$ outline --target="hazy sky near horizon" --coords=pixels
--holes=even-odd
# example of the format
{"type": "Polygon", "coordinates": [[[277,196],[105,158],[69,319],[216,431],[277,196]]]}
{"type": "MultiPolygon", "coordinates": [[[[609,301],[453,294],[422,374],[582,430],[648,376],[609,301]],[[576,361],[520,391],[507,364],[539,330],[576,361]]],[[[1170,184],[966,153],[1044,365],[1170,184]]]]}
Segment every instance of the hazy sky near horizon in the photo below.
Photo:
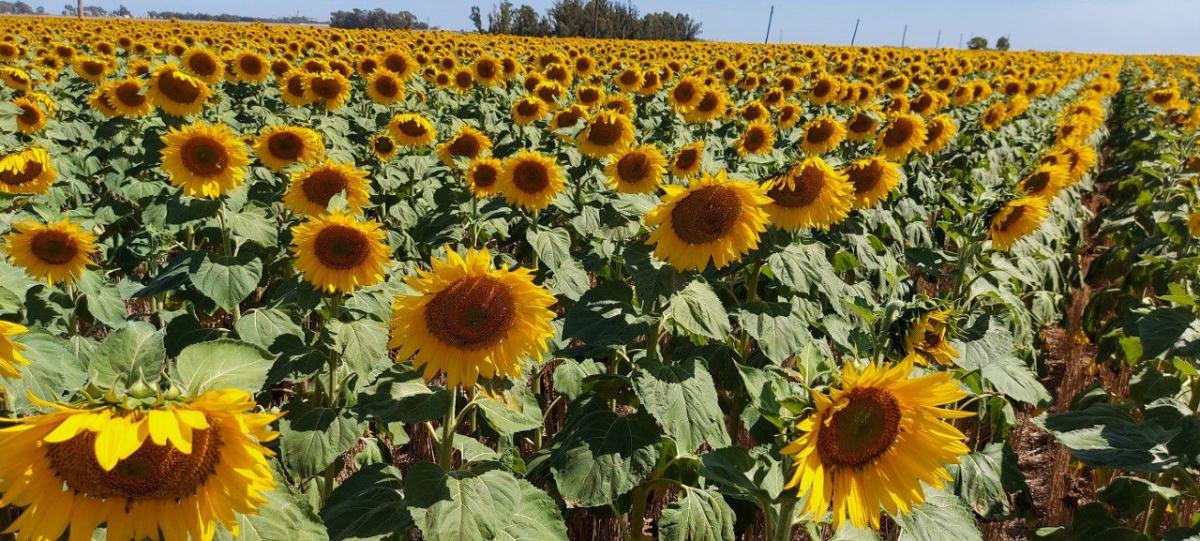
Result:
{"type": "MultiPolygon", "coordinates": [[[[977,34],[993,41],[1001,35],[1010,35],[1014,49],[1063,50],[1117,53],[1167,53],[1200,55],[1200,0],[905,0],[821,0],[634,0],[642,13],[664,11],[689,13],[703,24],[702,40],[763,42],[770,6],[776,6],[770,42],[849,45],[856,18],[861,18],[856,45],[899,45],[907,23],[907,46],[934,47],[940,29],[942,46],[955,46],[977,34]]],[[[113,10],[122,2],[139,17],[152,10],[220,12],[262,17],[301,15],[324,21],[331,11],[381,7],[393,11],[406,9],[432,25],[449,30],[470,29],[469,10],[477,4],[486,15],[495,0],[435,0],[369,1],[305,0],[248,2],[241,0],[102,0],[89,3],[113,10]]],[[[32,5],[43,4],[48,11],[57,12],[64,1],[28,0],[32,5]]],[[[528,3],[543,12],[554,0],[513,0],[515,4],[528,3]]]]}

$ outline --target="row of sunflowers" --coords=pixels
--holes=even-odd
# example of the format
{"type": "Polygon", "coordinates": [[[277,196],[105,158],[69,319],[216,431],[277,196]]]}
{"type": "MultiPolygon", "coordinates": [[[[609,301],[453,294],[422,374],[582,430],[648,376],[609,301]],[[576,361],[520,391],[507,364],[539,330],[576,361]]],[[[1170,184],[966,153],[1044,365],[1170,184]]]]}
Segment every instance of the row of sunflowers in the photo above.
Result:
{"type": "MultiPolygon", "coordinates": [[[[1089,462],[1102,429],[1073,420],[1044,386],[1045,330],[1069,319],[1073,296],[1085,286],[1081,266],[1102,158],[1130,145],[1152,154],[1142,135],[1109,138],[1113,118],[1168,133],[1177,161],[1191,151],[1200,117],[1196,61],[1067,54],[526,38],[433,32],[348,31],[309,27],[10,17],[0,37],[0,397],[0,524],[18,540],[665,539],[981,539],[991,523],[1028,517],[1028,534],[1092,540],[1090,525],[1051,524],[1035,516],[1011,436],[1035,412],[1055,410],[1035,420],[1089,466],[1142,473],[1125,462],[1089,462]]],[[[1195,199],[1169,172],[1117,207],[1156,232],[1124,235],[1114,247],[1154,238],[1185,252],[1174,207],[1146,217],[1144,207],[1195,199]]],[[[1143,515],[1108,517],[1114,527],[1167,514],[1189,528],[1180,500],[1192,498],[1165,469],[1145,485],[1119,484],[1120,497],[1153,502],[1143,515]]],[[[1160,379],[1194,379],[1186,349],[1154,351],[1143,340],[1139,355],[1160,379]]],[[[1138,325],[1113,335],[1110,308],[1100,308],[1087,332],[1130,353],[1138,325]]],[[[1154,384],[1155,397],[1188,400],[1194,387],[1154,384]]],[[[1173,284],[1171,316],[1195,311],[1173,284]]],[[[1125,308],[1147,282],[1131,272],[1125,308]]],[[[1108,267],[1124,273],[1132,254],[1108,267]]]]}

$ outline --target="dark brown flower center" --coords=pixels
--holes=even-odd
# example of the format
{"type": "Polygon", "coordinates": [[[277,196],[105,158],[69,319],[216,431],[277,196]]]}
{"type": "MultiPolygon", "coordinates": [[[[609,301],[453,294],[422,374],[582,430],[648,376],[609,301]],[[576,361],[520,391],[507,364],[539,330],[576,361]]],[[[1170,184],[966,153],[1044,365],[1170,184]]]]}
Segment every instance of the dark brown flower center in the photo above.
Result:
{"type": "Polygon", "coordinates": [[[697,91],[696,87],[690,81],[683,81],[676,85],[672,92],[673,96],[678,103],[686,104],[691,102],[695,96],[697,91]]]}
{"type": "Polygon", "coordinates": [[[479,154],[482,148],[482,144],[478,137],[473,134],[467,133],[459,136],[449,145],[448,151],[451,156],[458,157],[474,158],[479,154]]]}
{"type": "Polygon", "coordinates": [[[675,168],[682,170],[689,170],[696,164],[699,158],[699,153],[697,149],[693,148],[686,148],[681,150],[676,156],[675,161],[675,168]]]}
{"type": "Polygon", "coordinates": [[[710,113],[716,110],[720,103],[719,96],[716,92],[709,91],[704,93],[703,97],[697,105],[696,110],[705,113],[710,113]]]}
{"type": "Polygon", "coordinates": [[[1040,193],[1048,187],[1051,177],[1049,171],[1038,171],[1030,175],[1024,182],[1024,188],[1027,193],[1034,194],[1040,193]]]}
{"type": "Polygon", "coordinates": [[[310,85],[314,93],[321,98],[326,100],[338,98],[342,91],[342,87],[339,81],[334,77],[324,77],[318,76],[311,80],[310,85]]]}
{"type": "Polygon", "coordinates": [[[408,62],[403,56],[394,54],[392,55],[388,55],[384,60],[384,64],[388,70],[398,74],[404,74],[408,69],[408,62]]]}
{"type": "Polygon", "coordinates": [[[224,146],[219,142],[207,136],[193,136],[184,143],[180,151],[180,155],[185,168],[194,175],[205,177],[212,176],[222,173],[227,168],[229,156],[224,146]]]}
{"type": "Polygon", "coordinates": [[[39,260],[52,265],[63,265],[73,260],[79,253],[79,247],[75,239],[66,233],[54,230],[46,230],[38,233],[33,237],[30,243],[31,251],[39,260]]]}
{"type": "Polygon", "coordinates": [[[642,152],[632,152],[621,157],[617,163],[617,171],[618,175],[622,181],[632,183],[638,183],[649,178],[651,171],[651,164],[648,156],[642,152]]]}
{"type": "Polygon", "coordinates": [[[708,243],[722,238],[734,228],[742,214],[741,202],[735,189],[725,186],[711,185],[702,187],[690,193],[676,203],[671,213],[672,228],[677,236],[687,243],[692,245],[708,243]]]}
{"type": "Polygon", "coordinates": [[[377,152],[384,154],[388,154],[395,150],[395,144],[390,137],[379,137],[374,140],[374,147],[377,152]]]}
{"type": "Polygon", "coordinates": [[[299,158],[304,150],[304,139],[297,134],[291,131],[281,131],[270,136],[267,142],[268,149],[271,155],[276,158],[287,161],[293,161],[299,158]]]}
{"type": "Polygon", "coordinates": [[[938,120],[929,123],[927,127],[927,135],[926,137],[927,141],[932,142],[937,141],[942,135],[945,129],[945,125],[942,121],[938,120]]]}
{"type": "Polygon", "coordinates": [[[828,121],[820,121],[809,127],[805,134],[805,141],[811,144],[820,144],[829,141],[834,132],[834,125],[828,121]]]}
{"type": "Polygon", "coordinates": [[[414,138],[424,136],[427,132],[426,127],[420,122],[414,119],[406,119],[397,123],[397,129],[406,136],[414,138]]]}
{"type": "Polygon", "coordinates": [[[600,94],[595,88],[585,88],[579,92],[578,97],[581,103],[586,104],[594,103],[600,99],[600,94]]]}
{"type": "Polygon", "coordinates": [[[623,127],[618,117],[610,120],[602,116],[596,118],[588,131],[587,140],[591,143],[601,147],[607,147],[617,143],[620,139],[623,131],[623,127]]]}
{"type": "Polygon", "coordinates": [[[482,79],[490,79],[496,76],[498,70],[495,62],[489,59],[482,59],[475,64],[475,73],[482,79]]]}
{"type": "Polygon", "coordinates": [[[749,152],[756,152],[762,149],[766,143],[767,135],[764,129],[758,126],[753,126],[746,133],[743,140],[743,148],[749,152]]]}
{"type": "Polygon", "coordinates": [[[460,71],[455,74],[454,79],[455,85],[460,88],[466,89],[471,87],[474,82],[473,76],[468,72],[464,71],[460,71]]]}
{"type": "Polygon", "coordinates": [[[854,165],[847,169],[847,175],[850,181],[854,186],[856,194],[861,195],[867,193],[875,188],[883,178],[884,172],[883,166],[875,162],[871,162],[860,166],[854,165]]]}
{"type": "Polygon", "coordinates": [[[397,81],[392,76],[381,76],[375,80],[374,85],[375,91],[382,96],[389,98],[397,96],[400,88],[397,81]]]}
{"type": "Polygon", "coordinates": [[[889,450],[900,433],[901,409],[894,395],[888,390],[876,388],[857,388],[850,391],[845,398],[849,402],[829,417],[820,429],[817,440],[817,449],[822,462],[833,467],[854,468],[864,466],[889,450]]]}
{"type": "Polygon", "coordinates": [[[515,322],[516,314],[516,302],[508,285],[491,276],[468,276],[457,280],[435,295],[426,306],[425,321],[428,329],[439,341],[464,350],[473,351],[493,346],[505,338],[515,322]]]}
{"type": "Polygon", "coordinates": [[[790,188],[783,182],[776,182],[768,192],[768,197],[772,198],[777,205],[787,208],[796,208],[808,206],[814,202],[821,193],[826,184],[826,179],[824,173],[816,167],[805,167],[799,173],[794,175],[793,182],[790,188]]]}
{"type": "Polygon", "coordinates": [[[999,228],[1002,231],[1006,231],[1015,226],[1022,218],[1025,212],[1025,207],[1021,205],[1014,205],[1009,207],[1010,211],[1003,221],[1000,223],[999,228]]]}
{"type": "Polygon", "coordinates": [[[256,76],[264,72],[264,68],[263,60],[258,57],[253,55],[243,55],[238,60],[239,67],[245,74],[256,76]]]}
{"type": "Polygon", "coordinates": [[[326,207],[331,199],[348,188],[349,180],[339,171],[325,168],[321,168],[310,173],[301,183],[301,188],[307,200],[315,205],[326,207]]]}
{"type": "Polygon", "coordinates": [[[221,459],[222,439],[214,429],[192,430],[192,453],[184,454],[171,445],[159,446],[147,439],[137,451],[117,464],[113,470],[105,472],[95,457],[95,433],[86,430],[67,442],[46,445],[46,452],[51,468],[70,490],[97,499],[122,499],[131,501],[154,500],[178,500],[193,496],[215,471],[221,459]]]}
{"type": "Polygon", "coordinates": [[[820,98],[829,94],[832,90],[832,84],[829,80],[822,79],[815,84],[811,92],[814,97],[820,98]]]}
{"type": "Polygon", "coordinates": [[[888,128],[883,138],[884,145],[888,147],[896,147],[901,146],[908,142],[912,137],[914,133],[914,126],[909,120],[901,118],[892,123],[888,128]]]}
{"type": "Polygon", "coordinates": [[[166,97],[174,102],[184,104],[189,104],[198,100],[201,95],[201,90],[197,82],[184,79],[176,71],[167,71],[159,78],[158,83],[159,91],[166,97]]]}
{"type": "Polygon", "coordinates": [[[324,266],[337,270],[348,270],[356,268],[363,264],[368,258],[370,254],[370,241],[364,233],[352,227],[341,225],[329,225],[322,229],[318,234],[315,240],[315,254],[317,258],[324,266]]]}
{"type": "Polygon", "coordinates": [[[531,100],[523,100],[517,103],[517,111],[520,116],[525,117],[530,117],[536,115],[539,109],[536,103],[531,100]]]}
{"type": "Polygon", "coordinates": [[[191,71],[203,77],[207,77],[217,72],[218,66],[215,60],[210,55],[203,53],[199,53],[191,56],[188,60],[188,66],[191,71]]]}
{"type": "Polygon", "coordinates": [[[550,173],[544,165],[535,161],[522,161],[516,165],[513,171],[513,182],[521,191],[531,194],[538,194],[547,188],[550,183],[550,173]]]}
{"type": "Polygon", "coordinates": [[[492,166],[481,166],[476,169],[472,178],[472,181],[475,186],[481,188],[488,188],[496,183],[498,176],[497,171],[492,166]]]}
{"type": "Polygon", "coordinates": [[[12,186],[19,186],[32,181],[42,174],[44,167],[40,161],[32,160],[27,160],[21,170],[17,171],[6,169],[0,169],[0,183],[12,186]]]}
{"type": "Polygon", "coordinates": [[[296,75],[291,77],[287,80],[286,87],[287,92],[291,95],[299,97],[304,96],[306,89],[304,76],[296,75]]]}
{"type": "Polygon", "coordinates": [[[36,106],[29,104],[20,104],[21,113],[18,116],[21,123],[28,125],[36,124],[41,119],[41,112],[36,106]]]}
{"type": "Polygon", "coordinates": [[[122,82],[115,87],[113,94],[121,104],[131,107],[141,107],[146,101],[146,97],[140,92],[141,88],[139,84],[134,82],[122,82]]]}

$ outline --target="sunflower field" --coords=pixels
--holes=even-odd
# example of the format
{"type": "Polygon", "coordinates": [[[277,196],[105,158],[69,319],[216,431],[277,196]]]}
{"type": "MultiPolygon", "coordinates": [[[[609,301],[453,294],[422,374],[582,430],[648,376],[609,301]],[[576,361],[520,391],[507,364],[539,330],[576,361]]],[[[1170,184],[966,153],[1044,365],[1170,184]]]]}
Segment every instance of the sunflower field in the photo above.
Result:
{"type": "Polygon", "coordinates": [[[312,27],[4,17],[0,30],[0,536],[12,540],[430,540],[817,541],[1200,540],[1200,62],[1197,58],[516,37],[442,32],[390,32],[312,27]]]}

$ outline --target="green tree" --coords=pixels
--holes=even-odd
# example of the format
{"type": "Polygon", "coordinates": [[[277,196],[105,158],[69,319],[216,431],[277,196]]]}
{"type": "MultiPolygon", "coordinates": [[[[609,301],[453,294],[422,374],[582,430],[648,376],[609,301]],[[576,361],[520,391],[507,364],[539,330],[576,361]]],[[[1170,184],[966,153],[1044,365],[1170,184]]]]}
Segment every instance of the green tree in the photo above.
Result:
{"type": "Polygon", "coordinates": [[[967,48],[973,50],[983,50],[988,48],[988,41],[986,38],[979,36],[975,36],[970,39],[967,43],[967,48]]]}
{"type": "Polygon", "coordinates": [[[1006,51],[1010,49],[1010,42],[1008,36],[1002,36],[996,40],[995,45],[995,49],[1003,51],[1006,51]]]}

